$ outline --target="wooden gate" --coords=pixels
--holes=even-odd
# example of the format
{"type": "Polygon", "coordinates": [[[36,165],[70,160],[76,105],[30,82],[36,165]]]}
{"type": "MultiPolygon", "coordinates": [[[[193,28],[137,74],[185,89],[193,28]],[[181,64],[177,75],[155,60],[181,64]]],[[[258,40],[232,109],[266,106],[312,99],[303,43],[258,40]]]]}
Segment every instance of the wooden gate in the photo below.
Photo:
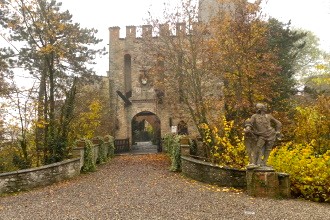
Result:
{"type": "Polygon", "coordinates": [[[115,139],[115,148],[114,153],[116,154],[120,153],[129,152],[130,150],[129,142],[129,138],[125,139],[115,139]]]}

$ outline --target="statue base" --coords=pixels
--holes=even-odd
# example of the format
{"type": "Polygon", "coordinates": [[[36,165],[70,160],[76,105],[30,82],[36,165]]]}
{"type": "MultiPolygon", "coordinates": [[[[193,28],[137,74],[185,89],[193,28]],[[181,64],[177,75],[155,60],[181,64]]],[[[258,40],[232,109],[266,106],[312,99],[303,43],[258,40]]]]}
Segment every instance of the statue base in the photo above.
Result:
{"type": "Polygon", "coordinates": [[[247,183],[247,193],[252,196],[259,197],[283,198],[290,198],[290,188],[289,175],[284,173],[276,173],[272,167],[265,167],[249,168],[247,167],[246,175],[247,183]]]}

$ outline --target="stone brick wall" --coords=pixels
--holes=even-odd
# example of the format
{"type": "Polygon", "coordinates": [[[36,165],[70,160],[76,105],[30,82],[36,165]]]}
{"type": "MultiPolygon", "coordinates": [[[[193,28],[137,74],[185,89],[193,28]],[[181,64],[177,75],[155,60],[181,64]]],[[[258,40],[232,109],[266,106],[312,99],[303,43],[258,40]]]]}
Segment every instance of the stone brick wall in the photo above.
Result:
{"type": "Polygon", "coordinates": [[[60,162],[36,168],[21,170],[13,172],[5,173],[0,174],[0,194],[4,193],[8,193],[22,191],[31,189],[36,187],[49,185],[53,183],[58,182],[62,180],[71,178],[80,174],[80,158],[75,158],[73,159],[67,160],[60,162]]]}
{"type": "Polygon", "coordinates": [[[229,187],[246,188],[246,171],[244,170],[225,168],[213,165],[210,163],[191,158],[192,157],[181,156],[182,168],[182,173],[187,176],[193,179],[206,183],[215,184],[219,186],[229,187]]]}

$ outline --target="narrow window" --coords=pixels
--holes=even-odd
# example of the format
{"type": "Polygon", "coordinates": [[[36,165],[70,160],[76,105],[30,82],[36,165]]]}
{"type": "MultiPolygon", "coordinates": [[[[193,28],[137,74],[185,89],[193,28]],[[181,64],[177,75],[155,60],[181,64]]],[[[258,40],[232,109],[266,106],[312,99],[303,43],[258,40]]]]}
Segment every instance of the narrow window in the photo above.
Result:
{"type": "Polygon", "coordinates": [[[132,88],[131,77],[131,56],[128,54],[127,53],[124,57],[124,72],[125,88],[125,93],[130,92],[132,88]]]}

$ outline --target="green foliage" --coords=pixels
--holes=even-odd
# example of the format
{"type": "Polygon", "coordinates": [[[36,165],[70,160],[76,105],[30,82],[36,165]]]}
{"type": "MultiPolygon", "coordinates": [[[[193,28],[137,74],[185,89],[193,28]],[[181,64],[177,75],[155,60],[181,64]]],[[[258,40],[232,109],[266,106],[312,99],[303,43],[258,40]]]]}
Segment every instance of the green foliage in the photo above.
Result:
{"type": "Polygon", "coordinates": [[[101,102],[102,101],[94,99],[96,100],[89,100],[87,109],[79,113],[76,117],[74,121],[72,121],[71,127],[72,129],[70,133],[70,137],[71,139],[82,138],[87,138],[89,139],[94,137],[94,133],[96,129],[100,124],[101,111],[102,109],[101,102]]]}
{"type": "Polygon", "coordinates": [[[98,155],[97,163],[102,164],[106,162],[107,160],[107,147],[105,143],[103,138],[101,137],[95,137],[97,138],[93,138],[99,141],[100,142],[99,146],[99,150],[98,155]]]}
{"type": "Polygon", "coordinates": [[[104,143],[108,149],[108,155],[106,155],[110,158],[113,158],[115,156],[114,151],[115,150],[114,139],[111,135],[107,135],[104,137],[105,143],[104,143]]]}
{"type": "Polygon", "coordinates": [[[180,171],[181,169],[181,156],[180,141],[181,137],[180,135],[172,134],[166,134],[164,137],[163,144],[163,148],[164,146],[165,150],[170,157],[171,161],[171,165],[170,170],[173,171],[180,171]]]}
{"type": "Polygon", "coordinates": [[[14,171],[19,169],[13,162],[13,156],[18,154],[18,150],[17,149],[10,146],[0,147],[0,173],[5,172],[9,172],[14,171]]]}
{"type": "Polygon", "coordinates": [[[82,168],[82,172],[92,172],[96,171],[96,166],[94,162],[94,154],[93,145],[91,141],[86,139],[84,139],[85,144],[84,151],[84,163],[82,168]]]}
{"type": "Polygon", "coordinates": [[[323,154],[317,154],[314,152],[316,141],[312,141],[311,143],[305,144],[298,144],[288,143],[273,150],[269,158],[268,163],[274,167],[278,171],[290,174],[291,189],[294,196],[301,196],[307,199],[320,202],[330,202],[330,149],[323,154]]]}
{"type": "Polygon", "coordinates": [[[206,124],[201,124],[200,127],[203,131],[203,143],[208,147],[209,151],[209,155],[211,162],[219,165],[224,166],[236,168],[242,168],[246,166],[248,162],[248,159],[245,150],[244,139],[243,135],[241,138],[237,136],[233,129],[234,127],[234,121],[227,121],[223,116],[222,123],[220,126],[220,130],[215,126],[211,127],[206,124]]]}

